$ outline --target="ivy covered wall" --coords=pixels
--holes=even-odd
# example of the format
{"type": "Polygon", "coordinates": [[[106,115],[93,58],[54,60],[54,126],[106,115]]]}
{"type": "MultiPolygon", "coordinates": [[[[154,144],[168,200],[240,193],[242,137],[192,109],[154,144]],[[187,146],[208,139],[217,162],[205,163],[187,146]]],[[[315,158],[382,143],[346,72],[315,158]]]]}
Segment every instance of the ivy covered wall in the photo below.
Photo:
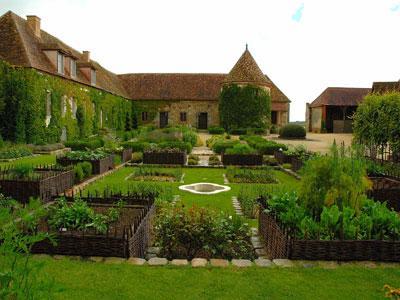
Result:
{"type": "Polygon", "coordinates": [[[3,61],[0,61],[0,133],[4,139],[22,143],[52,143],[60,141],[61,136],[65,127],[67,139],[71,140],[96,134],[101,127],[112,128],[118,130],[125,130],[127,122],[131,123],[133,118],[133,106],[132,101],[103,91],[53,76],[41,73],[33,69],[13,67],[3,61]],[[51,119],[46,127],[46,114],[47,98],[50,100],[51,119]],[[75,111],[79,113],[76,116],[70,104],[76,105],[75,111]]]}

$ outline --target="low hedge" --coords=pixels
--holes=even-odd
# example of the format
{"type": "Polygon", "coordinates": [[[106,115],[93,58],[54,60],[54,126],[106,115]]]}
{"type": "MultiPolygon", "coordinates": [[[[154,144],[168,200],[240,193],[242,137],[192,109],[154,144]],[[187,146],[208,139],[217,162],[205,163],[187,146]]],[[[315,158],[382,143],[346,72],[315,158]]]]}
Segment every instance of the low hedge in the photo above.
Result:
{"type": "Polygon", "coordinates": [[[306,136],[306,131],[304,127],[300,125],[294,124],[288,124],[286,125],[280,129],[279,133],[279,137],[282,138],[293,138],[304,139],[306,136]]]}
{"type": "Polygon", "coordinates": [[[191,153],[192,149],[192,147],[191,143],[187,142],[177,141],[170,141],[168,142],[164,142],[157,144],[157,147],[161,149],[178,149],[182,151],[186,151],[186,153],[191,153]]]}
{"type": "Polygon", "coordinates": [[[212,134],[223,134],[225,133],[225,129],[221,127],[210,127],[208,130],[209,133],[212,134]]]}
{"type": "Polygon", "coordinates": [[[267,140],[260,136],[257,136],[251,135],[249,136],[241,136],[240,139],[245,141],[252,147],[257,150],[258,153],[264,155],[273,155],[275,151],[282,149],[283,151],[288,149],[286,145],[274,142],[274,141],[267,140]]]}
{"type": "Polygon", "coordinates": [[[242,155],[251,154],[255,154],[258,152],[253,148],[251,147],[247,144],[236,144],[231,148],[225,149],[227,150],[223,153],[234,155],[242,155]]]}
{"type": "Polygon", "coordinates": [[[91,149],[89,150],[94,150],[100,148],[104,146],[104,140],[100,138],[95,138],[97,139],[80,140],[68,141],[64,143],[66,147],[68,147],[72,149],[73,151],[91,149]]]}
{"type": "Polygon", "coordinates": [[[234,140],[217,140],[212,147],[212,150],[216,153],[221,154],[221,153],[226,151],[229,148],[231,148],[240,143],[240,141],[234,140]]]}
{"type": "Polygon", "coordinates": [[[131,148],[133,152],[143,152],[148,149],[150,148],[150,143],[146,142],[130,141],[125,141],[127,142],[122,142],[121,145],[124,149],[128,149],[131,148]]]}
{"type": "Polygon", "coordinates": [[[235,135],[246,135],[247,133],[247,129],[245,128],[237,128],[235,129],[231,129],[229,132],[230,134],[235,135]]]}

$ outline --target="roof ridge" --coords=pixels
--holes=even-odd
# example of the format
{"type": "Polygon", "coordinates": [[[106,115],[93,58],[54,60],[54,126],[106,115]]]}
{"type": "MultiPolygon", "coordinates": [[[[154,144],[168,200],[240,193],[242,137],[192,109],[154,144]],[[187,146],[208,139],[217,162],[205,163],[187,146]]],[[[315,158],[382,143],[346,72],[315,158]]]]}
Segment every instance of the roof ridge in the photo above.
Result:
{"type": "Polygon", "coordinates": [[[200,75],[212,75],[216,76],[229,75],[226,73],[198,73],[186,72],[188,73],[182,72],[153,72],[146,73],[142,72],[143,73],[127,73],[117,74],[118,76],[131,75],[200,75]]]}

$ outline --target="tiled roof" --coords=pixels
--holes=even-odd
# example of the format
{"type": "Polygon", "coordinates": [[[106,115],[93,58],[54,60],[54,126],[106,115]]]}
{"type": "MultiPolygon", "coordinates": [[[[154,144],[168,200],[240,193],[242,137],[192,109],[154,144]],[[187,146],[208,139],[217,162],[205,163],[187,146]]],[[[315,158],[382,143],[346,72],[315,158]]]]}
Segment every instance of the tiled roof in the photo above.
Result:
{"type": "Polygon", "coordinates": [[[141,74],[127,74],[119,75],[119,77],[123,82],[126,90],[132,99],[141,100],[217,100],[226,74],[193,74],[175,73],[171,74],[165,73],[143,73],[141,74]]]}
{"type": "Polygon", "coordinates": [[[326,105],[337,106],[357,106],[363,99],[367,94],[371,92],[371,88],[356,88],[334,87],[328,87],[324,92],[313,101],[310,105],[310,107],[317,107],[326,105]]]}
{"type": "Polygon", "coordinates": [[[374,82],[372,88],[372,92],[375,93],[383,94],[383,93],[395,91],[400,91],[400,81],[397,81],[393,82],[374,82]]]}
{"type": "MultiPolygon", "coordinates": [[[[16,66],[30,67],[48,73],[85,84],[90,85],[89,81],[77,67],[77,77],[73,79],[67,76],[60,75],[56,72],[56,68],[48,59],[42,49],[59,49],[64,53],[72,56],[79,61],[84,59],[82,53],[72,48],[53,36],[42,30],[40,38],[36,37],[34,33],[28,25],[26,20],[10,11],[0,17],[0,55],[3,56],[3,59],[16,66]]],[[[127,95],[117,75],[103,68],[96,62],[92,60],[91,62],[97,71],[96,74],[96,85],[95,87],[127,98],[127,95]]]]}
{"type": "Polygon", "coordinates": [[[246,47],[245,51],[234,66],[225,79],[226,83],[252,83],[262,85],[267,85],[267,81],[263,73],[250,53],[246,47]]]}
{"type": "MultiPolygon", "coordinates": [[[[226,80],[227,74],[198,74],[176,73],[169,74],[167,73],[144,73],[140,74],[128,74],[118,75],[123,82],[126,91],[132,99],[141,100],[212,100],[217,101],[223,84],[226,80]]],[[[266,86],[270,87],[271,91],[271,97],[273,102],[290,102],[289,100],[271,80],[265,75],[266,86]]]]}

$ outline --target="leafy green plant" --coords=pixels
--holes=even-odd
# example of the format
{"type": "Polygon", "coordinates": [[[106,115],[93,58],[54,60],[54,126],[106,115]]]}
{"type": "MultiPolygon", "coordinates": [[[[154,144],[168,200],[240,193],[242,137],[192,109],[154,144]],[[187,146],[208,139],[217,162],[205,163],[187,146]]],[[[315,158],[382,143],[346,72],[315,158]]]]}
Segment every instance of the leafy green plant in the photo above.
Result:
{"type": "Polygon", "coordinates": [[[6,198],[0,195],[0,235],[1,239],[0,248],[0,299],[39,299],[52,298],[55,288],[54,283],[42,272],[43,264],[37,262],[32,260],[30,252],[34,244],[52,236],[47,233],[36,231],[39,220],[46,216],[46,210],[38,200],[31,200],[28,204],[24,206],[11,199],[6,198]]]}
{"type": "Polygon", "coordinates": [[[287,169],[291,169],[292,168],[292,164],[288,163],[284,163],[283,165],[282,163],[282,168],[287,169]]]}
{"type": "Polygon", "coordinates": [[[22,179],[31,178],[34,174],[34,168],[32,165],[24,164],[17,164],[19,165],[15,165],[13,169],[11,170],[11,174],[18,178],[18,179],[22,179]]]}
{"type": "Polygon", "coordinates": [[[141,163],[143,160],[143,153],[139,152],[134,152],[133,151],[132,156],[131,162],[136,163],[141,163]]]}
{"type": "Polygon", "coordinates": [[[209,164],[210,166],[214,166],[221,165],[222,164],[218,156],[216,155],[211,155],[209,158],[209,164]]]}
{"type": "Polygon", "coordinates": [[[162,168],[145,166],[141,166],[134,169],[134,172],[130,175],[129,179],[134,180],[157,181],[179,181],[182,176],[182,170],[179,168],[162,168]]]}
{"type": "Polygon", "coordinates": [[[248,225],[243,222],[241,218],[235,217],[229,217],[225,215],[216,213],[205,208],[192,207],[188,209],[181,206],[165,206],[160,209],[157,217],[155,226],[156,238],[157,243],[161,248],[162,255],[170,259],[175,258],[184,258],[191,259],[195,257],[217,257],[230,259],[233,258],[248,258],[252,259],[254,256],[250,242],[249,229],[248,225]]]}
{"type": "Polygon", "coordinates": [[[0,149],[0,159],[11,159],[29,156],[33,155],[32,154],[32,150],[26,146],[22,145],[14,145],[4,146],[3,144],[3,148],[0,149]]]}
{"type": "Polygon", "coordinates": [[[80,198],[76,197],[72,203],[68,203],[64,198],[60,198],[56,199],[55,204],[50,208],[49,219],[49,225],[54,229],[59,230],[64,228],[68,230],[84,230],[93,229],[101,233],[106,233],[110,225],[114,222],[118,220],[121,211],[125,203],[122,201],[118,201],[115,207],[109,209],[107,214],[98,214],[84,201],[80,198]]]}
{"type": "Polygon", "coordinates": [[[190,156],[189,154],[188,161],[188,165],[198,165],[200,160],[200,159],[198,155],[195,155],[191,154],[190,156]]]}
{"type": "Polygon", "coordinates": [[[95,150],[93,151],[75,151],[67,152],[65,156],[67,158],[73,160],[97,160],[105,158],[109,156],[109,154],[101,150],[95,150]]]}

